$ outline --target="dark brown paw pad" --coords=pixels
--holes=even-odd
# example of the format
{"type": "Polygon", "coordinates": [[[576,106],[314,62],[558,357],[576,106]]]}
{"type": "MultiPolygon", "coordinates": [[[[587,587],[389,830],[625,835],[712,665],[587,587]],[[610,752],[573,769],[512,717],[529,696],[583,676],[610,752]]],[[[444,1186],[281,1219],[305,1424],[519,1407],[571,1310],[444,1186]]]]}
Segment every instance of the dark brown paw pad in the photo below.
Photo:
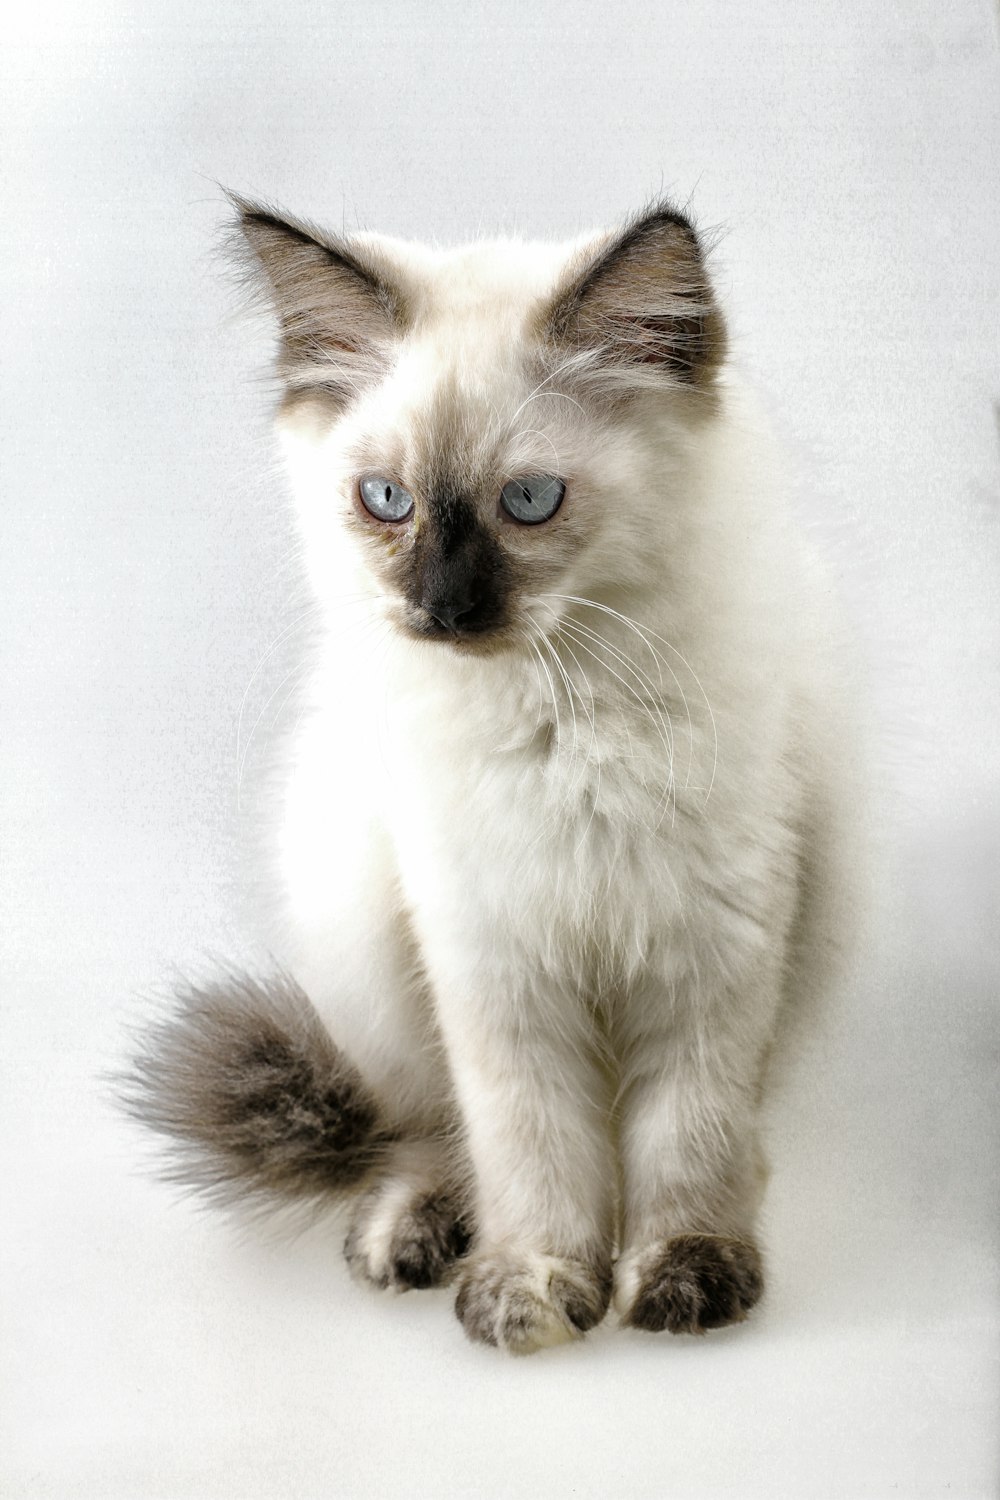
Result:
{"type": "Polygon", "coordinates": [[[516,1353],[528,1353],[578,1337],[603,1319],[610,1299],[611,1273],[576,1261],[539,1254],[509,1255],[500,1253],[475,1260],[461,1273],[455,1311],[469,1339],[516,1353]]]}
{"type": "Polygon", "coordinates": [[[652,1332],[696,1333],[742,1321],[759,1299],[764,1288],[760,1254],[752,1243],[735,1238],[689,1233],[670,1238],[641,1264],[638,1289],[624,1320],[630,1326],[652,1332]]]}

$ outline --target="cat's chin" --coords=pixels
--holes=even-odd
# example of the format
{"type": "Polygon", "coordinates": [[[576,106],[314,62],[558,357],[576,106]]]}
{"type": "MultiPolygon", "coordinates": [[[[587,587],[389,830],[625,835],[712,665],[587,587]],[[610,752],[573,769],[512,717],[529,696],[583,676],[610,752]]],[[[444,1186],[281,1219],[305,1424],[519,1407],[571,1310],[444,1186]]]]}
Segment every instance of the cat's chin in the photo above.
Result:
{"type": "Polygon", "coordinates": [[[508,625],[479,630],[449,630],[433,622],[397,616],[392,622],[393,629],[412,641],[416,641],[440,652],[484,658],[507,654],[516,650],[523,639],[520,633],[508,625]]]}
{"type": "Polygon", "coordinates": [[[433,633],[404,626],[404,632],[409,639],[417,641],[441,653],[467,657],[489,658],[511,653],[517,648],[518,636],[506,631],[493,631],[488,633],[463,635],[446,632],[433,633]]]}

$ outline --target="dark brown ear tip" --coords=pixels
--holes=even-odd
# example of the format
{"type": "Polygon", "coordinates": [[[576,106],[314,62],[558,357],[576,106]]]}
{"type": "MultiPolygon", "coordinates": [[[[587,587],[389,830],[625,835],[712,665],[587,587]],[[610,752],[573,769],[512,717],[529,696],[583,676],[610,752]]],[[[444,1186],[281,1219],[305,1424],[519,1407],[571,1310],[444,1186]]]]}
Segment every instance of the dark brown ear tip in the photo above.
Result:
{"type": "Polygon", "coordinates": [[[639,225],[643,224],[671,226],[679,229],[697,239],[697,230],[693,218],[667,198],[654,201],[636,214],[634,222],[639,225]]]}
{"type": "Polygon", "coordinates": [[[660,199],[641,210],[624,227],[622,237],[635,243],[654,237],[659,234],[665,234],[676,243],[684,242],[700,261],[704,257],[707,237],[700,229],[693,216],[666,199],[660,199]]]}
{"type": "Polygon", "coordinates": [[[266,221],[274,217],[264,205],[249,198],[237,191],[220,184],[221,191],[229,206],[235,215],[238,225],[243,226],[249,221],[266,221]]]}
{"type": "Polygon", "coordinates": [[[307,222],[283,211],[280,207],[251,199],[229,189],[222,189],[235,213],[233,228],[258,246],[283,241],[314,246],[321,250],[328,250],[323,233],[307,222]]]}

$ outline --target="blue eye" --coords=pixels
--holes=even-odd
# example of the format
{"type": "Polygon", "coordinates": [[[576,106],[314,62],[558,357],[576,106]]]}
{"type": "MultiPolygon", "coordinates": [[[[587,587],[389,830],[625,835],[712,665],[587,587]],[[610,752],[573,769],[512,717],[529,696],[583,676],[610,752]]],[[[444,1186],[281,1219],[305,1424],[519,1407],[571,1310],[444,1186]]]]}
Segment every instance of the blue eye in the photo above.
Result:
{"type": "Polygon", "coordinates": [[[408,518],[414,507],[413,497],[401,486],[383,476],[368,476],[360,480],[359,491],[363,505],[373,517],[384,522],[400,522],[408,518]]]}
{"type": "Polygon", "coordinates": [[[565,493],[565,484],[555,476],[535,475],[508,481],[501,493],[501,503],[504,509],[513,519],[526,524],[538,524],[551,518],[559,508],[565,493]]]}

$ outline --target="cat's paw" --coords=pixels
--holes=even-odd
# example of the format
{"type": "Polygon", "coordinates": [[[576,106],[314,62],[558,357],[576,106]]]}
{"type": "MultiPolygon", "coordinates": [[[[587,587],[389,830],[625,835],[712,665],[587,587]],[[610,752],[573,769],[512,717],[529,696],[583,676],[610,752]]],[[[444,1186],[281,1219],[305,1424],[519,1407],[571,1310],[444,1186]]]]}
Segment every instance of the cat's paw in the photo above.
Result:
{"type": "Polygon", "coordinates": [[[355,1278],[375,1288],[402,1291],[437,1286],[447,1279],[457,1259],[468,1250],[470,1236],[453,1197],[446,1192],[415,1194],[410,1183],[388,1181],[367,1192],[358,1203],[344,1247],[345,1258],[355,1278]]]}
{"type": "Polygon", "coordinates": [[[761,1296],[764,1284],[760,1254],[751,1242],[737,1238],[693,1233],[678,1235],[623,1257],[616,1269],[616,1303],[625,1325],[648,1331],[697,1334],[743,1320],[761,1296]]]}
{"type": "Polygon", "coordinates": [[[470,1339],[522,1355],[576,1338],[600,1322],[610,1304],[611,1271],[576,1260],[528,1252],[518,1254],[503,1252],[478,1256],[461,1271],[456,1300],[456,1313],[470,1339]]]}

